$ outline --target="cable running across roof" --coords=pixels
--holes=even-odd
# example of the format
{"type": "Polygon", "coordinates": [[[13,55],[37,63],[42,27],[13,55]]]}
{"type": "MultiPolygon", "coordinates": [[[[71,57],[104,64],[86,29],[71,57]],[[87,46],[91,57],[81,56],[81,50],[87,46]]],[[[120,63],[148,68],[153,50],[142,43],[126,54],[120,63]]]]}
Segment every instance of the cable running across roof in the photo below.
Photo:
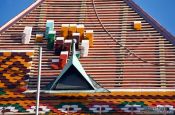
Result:
{"type": "Polygon", "coordinates": [[[142,58],[129,49],[128,47],[124,46],[115,39],[106,28],[100,18],[98,14],[94,0],[92,0],[93,8],[96,16],[102,27],[107,34],[121,47],[122,47],[127,51],[129,55],[132,55],[141,61],[145,63],[148,63],[152,65],[159,66],[164,66],[173,65],[175,62],[173,61],[165,64],[155,63],[157,62],[153,63],[155,62],[150,62],[142,58]]]}

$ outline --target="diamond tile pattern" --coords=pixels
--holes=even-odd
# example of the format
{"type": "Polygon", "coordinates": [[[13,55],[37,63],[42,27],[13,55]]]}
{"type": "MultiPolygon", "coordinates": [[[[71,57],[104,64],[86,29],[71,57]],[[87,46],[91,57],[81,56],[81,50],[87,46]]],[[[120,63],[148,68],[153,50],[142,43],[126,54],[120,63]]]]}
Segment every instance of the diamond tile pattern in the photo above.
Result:
{"type": "MultiPolygon", "coordinates": [[[[22,87],[26,87],[27,86],[27,82],[26,81],[28,78],[30,72],[30,68],[32,63],[32,57],[34,53],[32,52],[26,52],[20,51],[22,52],[0,52],[0,88],[2,89],[1,92],[5,92],[4,93],[7,97],[3,96],[6,98],[12,96],[17,96],[16,93],[17,95],[20,91],[22,87]]],[[[20,93],[19,95],[21,95],[20,93]]]]}
{"type": "MultiPolygon", "coordinates": [[[[174,92],[169,92],[163,93],[163,92],[141,93],[134,93],[128,94],[131,92],[123,92],[121,93],[98,93],[90,94],[86,93],[76,94],[75,93],[69,94],[43,94],[41,95],[40,108],[40,112],[45,114],[46,113],[65,114],[72,113],[76,115],[83,114],[97,114],[101,113],[108,114],[113,114],[115,115],[116,113],[125,114],[133,112],[133,113],[137,113],[146,111],[151,112],[151,110],[158,113],[158,112],[162,112],[165,107],[169,113],[174,113],[175,108],[174,92]]],[[[18,112],[23,112],[30,113],[34,113],[35,111],[35,94],[28,94],[24,97],[1,98],[0,101],[0,109],[3,107],[9,108],[12,107],[10,111],[14,110],[13,106],[17,105],[19,107],[15,107],[18,112]]]]}

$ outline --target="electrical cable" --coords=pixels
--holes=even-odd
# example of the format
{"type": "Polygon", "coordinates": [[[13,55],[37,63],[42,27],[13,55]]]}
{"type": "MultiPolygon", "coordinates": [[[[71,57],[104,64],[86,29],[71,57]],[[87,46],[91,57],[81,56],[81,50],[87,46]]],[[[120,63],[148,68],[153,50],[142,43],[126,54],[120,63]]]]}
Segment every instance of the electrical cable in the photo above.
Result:
{"type": "Polygon", "coordinates": [[[102,27],[105,31],[110,37],[111,38],[121,47],[122,47],[127,51],[129,55],[133,55],[135,57],[139,60],[145,63],[148,63],[155,66],[166,66],[175,64],[175,62],[174,61],[169,63],[163,64],[158,63],[150,62],[144,59],[137,55],[132,51],[128,48],[124,46],[115,39],[105,27],[100,18],[96,9],[96,6],[94,0],[92,0],[93,8],[97,18],[102,27]]]}

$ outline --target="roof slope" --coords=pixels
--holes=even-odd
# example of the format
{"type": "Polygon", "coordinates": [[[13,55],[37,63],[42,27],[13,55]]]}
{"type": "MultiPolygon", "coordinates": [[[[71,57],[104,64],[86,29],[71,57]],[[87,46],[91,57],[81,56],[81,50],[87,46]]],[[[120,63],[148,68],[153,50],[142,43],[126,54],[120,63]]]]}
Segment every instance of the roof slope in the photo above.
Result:
{"type": "MultiPolygon", "coordinates": [[[[42,43],[35,43],[35,34],[38,32],[44,32],[46,20],[55,20],[55,28],[57,32],[57,36],[59,36],[60,28],[61,24],[68,24],[83,23],[87,29],[94,29],[94,46],[90,48],[88,57],[80,58],[80,61],[87,74],[103,87],[112,91],[117,91],[119,92],[103,93],[77,93],[55,94],[42,94],[40,103],[42,112],[51,112],[56,114],[75,113],[75,115],[84,114],[100,114],[107,113],[117,115],[124,115],[125,112],[137,112],[155,110],[159,107],[158,111],[162,114],[165,107],[169,108],[167,112],[174,112],[174,107],[175,103],[174,96],[174,92],[169,92],[173,90],[175,83],[175,47],[167,40],[171,35],[159,28],[155,28],[155,23],[150,23],[150,18],[146,19],[147,16],[143,17],[143,12],[138,14],[134,9],[138,6],[131,5],[133,8],[127,5],[133,1],[127,0],[94,0],[95,6],[92,0],[80,1],[82,0],[38,0],[36,6],[36,8],[29,8],[30,13],[24,14],[21,19],[20,16],[13,21],[2,28],[1,27],[0,42],[0,50],[35,50],[34,57],[31,58],[33,62],[30,71],[26,70],[32,78],[28,84],[30,89],[35,89],[36,87],[38,64],[38,46],[43,46],[42,77],[41,87],[44,87],[57,76],[60,74],[61,70],[53,70],[50,68],[51,60],[60,58],[54,54],[54,51],[47,50],[46,45],[46,40],[42,43]],[[32,38],[30,44],[25,45],[21,44],[21,35],[25,26],[33,26],[32,38]],[[133,21],[142,21],[143,27],[142,31],[135,31],[133,28],[133,21]],[[167,37],[164,33],[168,35],[167,37]]],[[[35,94],[24,94],[20,92],[13,87],[7,88],[1,86],[9,86],[9,81],[14,82],[19,78],[23,81],[17,83],[23,86],[26,82],[26,78],[22,78],[21,75],[17,76],[10,76],[6,74],[6,76],[0,76],[3,83],[0,82],[0,113],[9,111],[14,112],[27,112],[34,113],[36,98],[35,94]]],[[[16,61],[21,60],[23,65],[25,60],[24,55],[23,58],[17,57],[16,61]]],[[[1,55],[0,57],[3,63],[12,58],[4,59],[1,55]]],[[[6,62],[3,66],[7,67],[6,62]]],[[[139,7],[138,10],[142,10],[139,7]]]]}
{"type": "MultiPolygon", "coordinates": [[[[129,6],[133,6],[138,8],[136,10],[141,9],[134,5],[131,5],[132,1],[122,0],[111,0],[107,2],[100,0],[95,0],[95,6],[93,6],[92,1],[83,2],[80,0],[76,0],[71,3],[66,0],[62,1],[56,0],[45,0],[41,5],[22,18],[12,26],[0,35],[0,44],[2,49],[36,49],[36,53],[32,63],[34,63],[31,70],[31,74],[30,74],[33,78],[30,83],[31,88],[35,88],[36,84],[37,69],[38,59],[37,46],[42,45],[44,50],[43,53],[42,80],[43,80],[42,87],[44,87],[47,83],[46,81],[52,80],[61,72],[57,70],[52,70],[50,67],[51,59],[56,59],[59,57],[55,55],[53,51],[48,51],[46,47],[46,40],[42,43],[35,43],[34,37],[37,32],[45,32],[45,21],[51,19],[55,20],[55,28],[57,32],[57,36],[59,37],[60,25],[64,23],[84,23],[86,29],[93,29],[95,34],[94,37],[94,47],[90,48],[89,56],[85,58],[81,58],[80,60],[86,72],[90,75],[99,83],[104,87],[108,89],[133,88],[170,88],[174,86],[174,79],[175,70],[174,63],[175,51],[174,53],[175,48],[169,41],[165,39],[163,32],[164,33],[170,36],[171,35],[164,31],[160,33],[158,30],[162,30],[159,28],[152,28],[159,24],[148,23],[150,18],[146,20],[142,17],[129,6]],[[30,44],[26,45],[21,45],[21,34],[25,26],[33,26],[32,39],[30,44]],[[134,31],[132,25],[133,21],[142,21],[143,27],[142,31],[134,31]],[[98,14],[98,18],[95,13],[95,10],[98,14]],[[102,23],[99,22],[99,17],[102,23]],[[101,27],[103,23],[103,25],[105,28],[101,27]],[[93,8],[96,7],[96,10],[93,8]]],[[[143,14],[140,11],[139,14],[143,14]]]]}
{"type": "Polygon", "coordinates": [[[134,10],[141,16],[149,23],[159,32],[168,40],[174,45],[175,45],[175,37],[171,34],[163,27],[155,20],[149,15],[141,8],[131,0],[124,0],[128,5],[129,6],[133,8],[133,10],[134,10]]]}

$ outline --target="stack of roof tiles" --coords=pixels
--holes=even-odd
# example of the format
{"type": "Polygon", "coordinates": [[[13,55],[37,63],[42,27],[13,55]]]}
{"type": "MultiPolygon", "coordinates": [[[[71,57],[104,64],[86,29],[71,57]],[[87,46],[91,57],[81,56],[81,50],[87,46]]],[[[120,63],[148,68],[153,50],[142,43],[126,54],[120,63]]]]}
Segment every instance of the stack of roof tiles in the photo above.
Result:
{"type": "Polygon", "coordinates": [[[97,82],[103,87],[109,90],[111,93],[90,93],[66,94],[42,94],[41,97],[40,109],[42,113],[62,114],[70,113],[79,114],[99,114],[108,113],[117,115],[141,112],[149,108],[160,113],[164,112],[173,114],[175,105],[175,101],[173,98],[175,95],[174,91],[175,83],[175,46],[174,37],[171,35],[130,0],[94,0],[95,6],[92,0],[39,0],[32,6],[10,22],[1,28],[0,39],[0,50],[34,50],[34,56],[31,58],[29,54],[19,53],[11,54],[4,56],[6,53],[0,53],[0,108],[0,114],[4,112],[19,112],[34,113],[36,99],[34,94],[27,94],[21,93],[21,88],[19,91],[19,87],[24,85],[26,80],[25,77],[29,75],[30,79],[28,83],[28,89],[36,89],[38,69],[38,45],[43,47],[41,88],[45,87],[47,84],[60,74],[61,70],[54,70],[50,67],[52,59],[58,59],[58,56],[51,50],[47,50],[47,40],[45,38],[42,43],[35,42],[35,36],[37,32],[44,33],[45,29],[46,20],[54,20],[55,24],[55,29],[57,32],[57,36],[60,36],[60,32],[61,24],[84,24],[86,29],[94,30],[94,43],[93,47],[89,48],[89,55],[79,59],[86,72],[97,82]],[[22,34],[25,26],[33,26],[32,36],[29,44],[21,44],[22,34]],[[133,25],[133,21],[141,21],[142,25],[142,30],[134,30],[133,25]],[[16,71],[15,75],[9,74],[9,71],[16,71]],[[158,108],[168,108],[165,112],[158,108]],[[29,61],[32,61],[32,67],[25,67],[30,65],[29,61]]]}

